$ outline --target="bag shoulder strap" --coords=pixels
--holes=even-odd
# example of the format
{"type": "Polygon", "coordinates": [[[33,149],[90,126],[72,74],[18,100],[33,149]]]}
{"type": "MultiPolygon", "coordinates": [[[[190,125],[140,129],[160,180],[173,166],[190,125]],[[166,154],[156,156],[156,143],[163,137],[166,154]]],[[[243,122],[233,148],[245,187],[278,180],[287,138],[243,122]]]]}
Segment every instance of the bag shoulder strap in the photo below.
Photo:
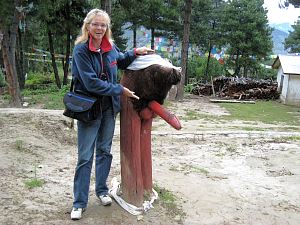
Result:
{"type": "Polygon", "coordinates": [[[72,77],[70,89],[70,92],[73,92],[74,90],[74,84],[73,77],[72,77]]]}

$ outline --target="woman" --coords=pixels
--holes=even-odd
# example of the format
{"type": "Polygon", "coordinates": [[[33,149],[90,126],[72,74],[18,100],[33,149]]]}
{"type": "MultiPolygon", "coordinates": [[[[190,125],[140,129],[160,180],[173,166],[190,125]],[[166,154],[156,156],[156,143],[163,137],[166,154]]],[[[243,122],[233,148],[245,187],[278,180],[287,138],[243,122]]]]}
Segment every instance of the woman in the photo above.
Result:
{"type": "Polygon", "coordinates": [[[154,51],[145,47],[135,49],[122,54],[112,41],[110,26],[110,17],[106,12],[98,9],[93,9],[87,15],[83,22],[82,31],[81,35],[76,39],[73,54],[72,71],[74,83],[75,91],[83,92],[95,96],[102,98],[102,111],[96,120],[87,123],[78,121],[78,159],[74,179],[74,197],[73,208],[71,214],[71,219],[76,220],[80,219],[84,210],[87,206],[89,193],[90,179],[94,153],[94,148],[96,153],[95,160],[95,188],[96,194],[103,205],[110,205],[112,201],[108,194],[108,188],[106,183],[110,170],[112,158],[111,151],[112,140],[114,132],[116,115],[120,110],[120,95],[124,95],[128,97],[139,99],[131,90],[117,83],[117,68],[125,69],[136,57],[136,55],[143,55],[154,51]]]}

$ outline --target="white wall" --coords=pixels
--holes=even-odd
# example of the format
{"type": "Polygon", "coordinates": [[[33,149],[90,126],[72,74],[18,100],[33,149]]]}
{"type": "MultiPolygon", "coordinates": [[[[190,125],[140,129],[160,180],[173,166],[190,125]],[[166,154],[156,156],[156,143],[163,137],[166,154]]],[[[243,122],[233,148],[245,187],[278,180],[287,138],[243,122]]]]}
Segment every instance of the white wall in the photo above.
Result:
{"type": "Polygon", "coordinates": [[[285,104],[294,105],[300,106],[300,75],[289,75],[289,81],[287,94],[285,100],[285,104]]]}

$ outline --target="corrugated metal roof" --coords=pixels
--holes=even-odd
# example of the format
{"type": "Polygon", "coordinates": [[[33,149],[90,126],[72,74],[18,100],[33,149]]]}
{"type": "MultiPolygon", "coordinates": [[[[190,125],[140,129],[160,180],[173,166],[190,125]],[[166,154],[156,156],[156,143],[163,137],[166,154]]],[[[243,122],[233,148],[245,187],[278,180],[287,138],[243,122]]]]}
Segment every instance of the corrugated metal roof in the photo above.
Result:
{"type": "Polygon", "coordinates": [[[300,56],[296,55],[278,55],[272,66],[274,68],[278,68],[282,65],[283,73],[288,74],[295,74],[300,75],[300,56]]]}

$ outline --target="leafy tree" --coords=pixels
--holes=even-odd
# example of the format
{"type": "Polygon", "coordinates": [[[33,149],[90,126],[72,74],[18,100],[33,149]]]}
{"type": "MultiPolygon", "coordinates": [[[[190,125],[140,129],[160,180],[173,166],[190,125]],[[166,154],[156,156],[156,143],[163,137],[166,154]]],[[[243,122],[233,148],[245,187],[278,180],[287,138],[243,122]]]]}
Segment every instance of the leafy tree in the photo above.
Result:
{"type": "MultiPolygon", "coordinates": [[[[190,41],[194,44],[199,48],[200,52],[205,52],[210,51],[211,47],[212,46],[214,42],[213,37],[215,27],[215,18],[212,13],[212,0],[207,1],[205,0],[194,0],[193,2],[191,20],[191,36],[190,41]]],[[[186,80],[190,79],[190,74],[191,70],[188,71],[190,72],[186,74],[186,80]]],[[[210,53],[207,57],[209,58],[210,53]]]]}
{"type": "Polygon", "coordinates": [[[228,66],[234,68],[234,75],[239,75],[242,68],[244,69],[244,76],[246,76],[251,67],[255,66],[264,57],[268,55],[272,48],[271,33],[271,29],[268,25],[266,11],[263,7],[263,0],[254,0],[250,1],[246,0],[229,0],[224,9],[224,15],[222,21],[223,38],[224,44],[228,44],[227,53],[229,56],[229,60],[227,58],[228,66]]]}
{"type": "MultiPolygon", "coordinates": [[[[16,52],[16,65],[19,83],[20,89],[22,90],[25,86],[25,73],[26,75],[25,66],[24,43],[24,38],[26,35],[26,17],[32,13],[34,1],[27,1],[27,4],[22,4],[18,6],[17,5],[17,9],[21,14],[22,15],[19,22],[17,35],[16,52]]],[[[26,3],[26,0],[21,3],[26,3]]]]}
{"type": "Polygon", "coordinates": [[[126,22],[124,9],[121,6],[118,1],[117,1],[112,4],[112,5],[111,24],[112,22],[112,32],[114,41],[119,48],[123,51],[126,49],[127,40],[123,35],[124,33],[123,28],[126,22]]]}
{"type": "Polygon", "coordinates": [[[86,1],[80,0],[82,1],[74,0],[64,0],[59,7],[56,12],[56,18],[60,18],[58,22],[58,29],[55,29],[56,36],[61,38],[57,38],[59,40],[59,46],[61,49],[61,53],[66,56],[63,61],[64,76],[63,83],[65,86],[67,83],[67,79],[69,68],[69,60],[71,52],[72,42],[71,37],[75,37],[78,35],[77,31],[81,28],[83,19],[84,19],[86,13],[86,9],[90,6],[84,2],[86,1]]]}
{"type": "MultiPolygon", "coordinates": [[[[182,23],[184,19],[183,13],[181,16],[179,12],[185,13],[184,8],[184,4],[187,4],[186,1],[178,0],[164,0],[164,4],[163,5],[164,9],[163,14],[163,23],[159,26],[161,27],[158,33],[159,34],[166,37],[171,37],[171,38],[179,36],[179,32],[185,31],[184,30],[184,24],[182,24],[182,23]]],[[[191,3],[192,5],[192,0],[191,3]]]]}
{"type": "Polygon", "coordinates": [[[291,26],[295,29],[293,31],[289,33],[289,35],[285,40],[285,44],[284,42],[285,49],[289,50],[290,53],[299,53],[300,51],[300,20],[298,20],[296,24],[291,26]]]}
{"type": "Polygon", "coordinates": [[[179,15],[178,14],[179,0],[144,0],[145,10],[145,11],[143,19],[143,24],[141,24],[151,31],[151,48],[154,49],[154,38],[157,36],[161,36],[162,34],[166,35],[166,32],[174,32],[178,26],[179,15]]]}
{"type": "Polygon", "coordinates": [[[208,39],[210,38],[210,34],[212,30],[212,25],[216,15],[213,15],[212,8],[213,4],[212,0],[206,1],[208,0],[194,0],[193,3],[192,7],[191,24],[191,36],[190,41],[198,46],[201,50],[206,51],[208,51],[208,39]]]}
{"type": "Polygon", "coordinates": [[[280,0],[279,2],[279,6],[280,8],[284,8],[289,7],[290,4],[294,5],[295,8],[300,8],[300,0],[280,0]]]}
{"type": "MultiPolygon", "coordinates": [[[[223,0],[194,0],[192,8],[191,25],[191,32],[190,43],[195,44],[200,52],[208,52],[207,61],[206,59],[207,65],[204,71],[204,75],[203,79],[208,80],[208,72],[211,66],[210,61],[211,50],[215,46],[220,46],[222,42],[221,41],[221,30],[220,32],[221,24],[221,18],[224,2],[223,0]]],[[[186,75],[189,76],[189,73],[186,75]]]]}
{"type": "Polygon", "coordinates": [[[61,1],[49,0],[41,1],[43,0],[38,0],[38,4],[39,10],[38,9],[39,15],[38,13],[37,19],[41,20],[44,26],[43,25],[44,31],[45,32],[43,35],[48,37],[49,46],[49,50],[51,55],[51,60],[56,84],[58,88],[61,88],[61,83],[59,75],[55,56],[54,37],[54,31],[58,24],[57,22],[58,20],[55,16],[58,8],[61,3],[61,1]]]}
{"type": "Polygon", "coordinates": [[[36,19],[41,20],[43,25],[42,26],[44,29],[44,36],[48,37],[48,46],[51,56],[52,65],[54,73],[55,79],[56,84],[58,88],[61,88],[61,83],[57,67],[56,56],[59,52],[65,55],[65,59],[63,60],[64,76],[63,84],[67,84],[67,78],[69,67],[69,58],[71,50],[71,37],[75,37],[82,24],[83,19],[89,6],[84,0],[38,0],[38,5],[39,9],[38,14],[36,19]]]}
{"type": "MultiPolygon", "coordinates": [[[[188,67],[189,78],[193,78],[197,82],[201,81],[202,82],[206,82],[205,72],[207,69],[207,64],[208,58],[200,56],[195,55],[189,58],[188,67]]],[[[207,76],[213,78],[221,75],[224,74],[224,66],[219,63],[219,61],[214,58],[210,59],[211,66],[207,73],[208,73],[207,76]]]]}
{"type": "Polygon", "coordinates": [[[136,39],[137,37],[137,30],[141,25],[143,20],[143,16],[145,13],[145,5],[143,1],[127,0],[119,0],[120,6],[121,6],[123,10],[124,20],[125,21],[130,24],[126,29],[131,29],[133,32],[133,47],[137,47],[136,39]]]}

